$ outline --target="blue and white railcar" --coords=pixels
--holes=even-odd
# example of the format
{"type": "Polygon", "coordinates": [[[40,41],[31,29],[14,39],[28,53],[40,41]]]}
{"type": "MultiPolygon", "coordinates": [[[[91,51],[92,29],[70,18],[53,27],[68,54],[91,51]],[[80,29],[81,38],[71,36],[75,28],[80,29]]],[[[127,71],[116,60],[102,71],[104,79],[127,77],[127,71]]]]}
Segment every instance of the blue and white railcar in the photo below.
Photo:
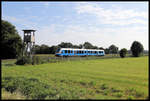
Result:
{"type": "Polygon", "coordinates": [[[104,56],[105,54],[104,50],[94,49],[81,49],[67,48],[61,48],[57,50],[55,55],[58,56],[104,56]]]}

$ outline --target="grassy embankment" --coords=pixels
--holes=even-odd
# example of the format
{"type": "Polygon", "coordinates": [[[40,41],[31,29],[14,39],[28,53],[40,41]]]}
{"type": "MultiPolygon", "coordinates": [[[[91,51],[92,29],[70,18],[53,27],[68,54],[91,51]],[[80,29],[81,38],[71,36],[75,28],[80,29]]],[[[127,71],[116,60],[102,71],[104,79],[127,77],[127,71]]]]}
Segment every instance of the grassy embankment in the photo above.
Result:
{"type": "MultiPolygon", "coordinates": [[[[17,66],[13,64],[16,60],[3,60],[2,63],[2,78],[8,77],[15,78],[23,77],[27,79],[31,79],[30,78],[38,80],[38,81],[49,85],[48,91],[44,92],[48,95],[44,95],[40,98],[53,99],[146,99],[148,96],[148,58],[149,57],[146,56],[137,58],[132,57],[124,58],[125,59],[120,58],[106,59],[85,60],[69,61],[54,63],[49,63],[37,65],[33,65],[17,66]]],[[[22,95],[24,91],[21,87],[20,90],[17,88],[18,93],[22,95]]],[[[32,98],[34,94],[34,91],[30,92],[28,98],[32,98]]],[[[3,95],[4,95],[2,91],[2,93],[2,99],[6,99],[3,95]]],[[[43,90],[40,92],[43,93],[43,90]]],[[[36,98],[35,95],[34,98],[36,98]]]]}

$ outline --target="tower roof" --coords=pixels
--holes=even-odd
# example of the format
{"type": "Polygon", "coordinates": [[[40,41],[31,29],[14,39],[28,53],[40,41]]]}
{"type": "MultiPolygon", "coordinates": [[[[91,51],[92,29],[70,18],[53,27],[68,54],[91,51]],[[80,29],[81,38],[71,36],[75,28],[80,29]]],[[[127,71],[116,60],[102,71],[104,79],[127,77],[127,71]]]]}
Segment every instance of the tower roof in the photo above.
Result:
{"type": "Polygon", "coordinates": [[[36,30],[29,29],[27,30],[23,30],[21,31],[28,32],[35,32],[36,30]]]}

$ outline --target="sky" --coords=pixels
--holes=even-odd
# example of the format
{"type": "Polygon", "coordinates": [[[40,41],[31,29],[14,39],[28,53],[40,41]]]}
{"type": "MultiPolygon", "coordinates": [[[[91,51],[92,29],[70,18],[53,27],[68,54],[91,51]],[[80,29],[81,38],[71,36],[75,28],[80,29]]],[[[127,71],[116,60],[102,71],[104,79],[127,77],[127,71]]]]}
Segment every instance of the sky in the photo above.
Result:
{"type": "Polygon", "coordinates": [[[59,43],[64,42],[70,42],[77,45],[82,44],[85,42],[90,42],[90,43],[99,47],[107,48],[112,44],[116,45],[119,49],[125,48],[129,50],[133,42],[134,41],[138,41],[143,45],[145,50],[149,50],[148,43],[149,45],[148,21],[148,2],[91,2],[93,1],[85,2],[46,2],[18,2],[10,2],[2,1],[2,20],[6,20],[13,24],[16,28],[20,36],[23,38],[23,29],[32,29],[36,30],[35,35],[35,44],[42,45],[40,44],[45,44],[49,46],[61,44],[59,43]]]}

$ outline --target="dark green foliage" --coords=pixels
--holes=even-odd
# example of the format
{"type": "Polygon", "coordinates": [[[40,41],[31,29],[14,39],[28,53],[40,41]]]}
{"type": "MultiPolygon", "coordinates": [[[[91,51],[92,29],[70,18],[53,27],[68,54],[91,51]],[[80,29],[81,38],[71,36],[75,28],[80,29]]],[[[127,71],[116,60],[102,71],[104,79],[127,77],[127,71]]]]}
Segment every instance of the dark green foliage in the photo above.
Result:
{"type": "Polygon", "coordinates": [[[41,58],[38,56],[33,56],[32,60],[33,58],[32,63],[33,65],[37,64],[41,64],[42,62],[41,58]]]}
{"type": "Polygon", "coordinates": [[[119,92],[115,93],[114,92],[113,96],[119,97],[119,98],[123,96],[123,93],[119,92]]]}
{"type": "Polygon", "coordinates": [[[50,89],[50,86],[41,82],[37,79],[33,78],[28,79],[24,77],[4,77],[6,78],[2,78],[2,86],[3,84],[2,88],[4,88],[8,91],[12,93],[16,90],[17,90],[27,97],[29,98],[36,99],[43,99],[51,93],[47,90],[50,89]]]}
{"type": "Polygon", "coordinates": [[[103,90],[108,89],[108,86],[106,84],[102,84],[100,88],[103,90]]]}
{"type": "Polygon", "coordinates": [[[1,26],[2,27],[1,30],[1,57],[2,59],[6,59],[15,58],[21,55],[22,44],[22,40],[14,26],[9,22],[8,21],[0,20],[2,21],[1,26]]]}
{"type": "Polygon", "coordinates": [[[129,88],[126,90],[126,94],[127,93],[131,96],[133,96],[137,98],[139,97],[143,97],[144,96],[144,92],[140,92],[133,88],[129,88]]]}
{"type": "Polygon", "coordinates": [[[118,92],[122,92],[122,90],[117,89],[113,87],[111,88],[111,92],[115,92],[113,93],[118,92]]]}
{"type": "Polygon", "coordinates": [[[27,56],[22,56],[24,57],[19,57],[16,62],[15,64],[18,65],[31,64],[32,64],[32,59],[31,58],[27,56]]]}
{"type": "Polygon", "coordinates": [[[127,53],[127,49],[123,48],[124,49],[121,49],[119,53],[120,53],[120,57],[124,58],[125,57],[127,53]]]}
{"type": "Polygon", "coordinates": [[[131,46],[132,55],[135,57],[139,57],[141,53],[142,53],[144,49],[142,44],[140,42],[136,41],[134,41],[131,46]]]}
{"type": "Polygon", "coordinates": [[[72,48],[73,46],[73,44],[69,42],[61,42],[58,46],[62,48],[72,48]]]}
{"type": "Polygon", "coordinates": [[[104,50],[104,48],[103,47],[99,47],[99,49],[104,50]]]}
{"type": "Polygon", "coordinates": [[[83,45],[84,48],[87,49],[98,49],[98,47],[97,46],[93,46],[91,43],[87,42],[86,41],[83,45]]]}
{"type": "Polygon", "coordinates": [[[109,53],[113,54],[117,54],[118,52],[118,47],[114,46],[116,45],[111,45],[109,48],[109,53]]]}
{"type": "Polygon", "coordinates": [[[105,54],[109,54],[109,49],[107,48],[103,51],[105,51],[105,54]]]}
{"type": "Polygon", "coordinates": [[[55,52],[61,47],[59,46],[51,46],[49,49],[51,54],[55,54],[55,52]]]}

